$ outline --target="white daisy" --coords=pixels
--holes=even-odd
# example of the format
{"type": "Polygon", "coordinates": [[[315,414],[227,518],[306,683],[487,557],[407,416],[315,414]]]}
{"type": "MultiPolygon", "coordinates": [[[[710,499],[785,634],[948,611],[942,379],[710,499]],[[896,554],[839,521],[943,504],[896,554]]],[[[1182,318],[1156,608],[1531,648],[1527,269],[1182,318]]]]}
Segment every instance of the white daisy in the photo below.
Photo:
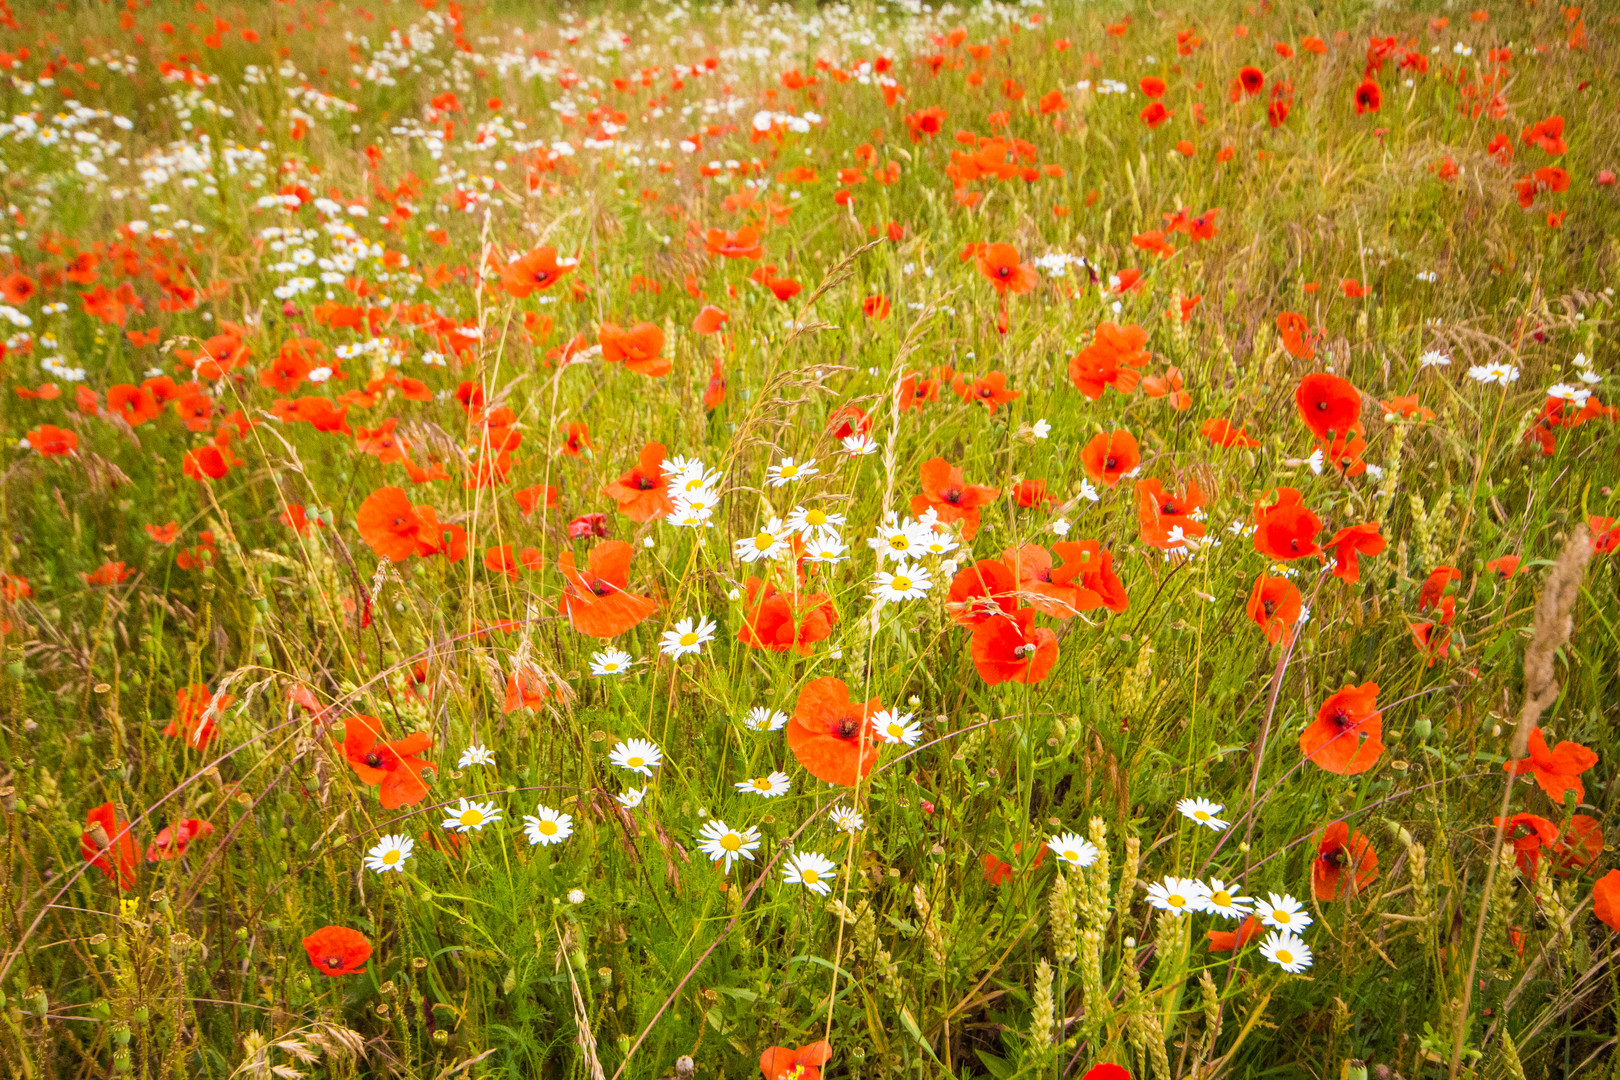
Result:
{"type": "Polygon", "coordinates": [[[958,549],[960,545],[954,535],[947,531],[931,530],[922,548],[928,555],[941,556],[958,549]]]}
{"type": "Polygon", "coordinates": [[[457,832],[481,831],[484,825],[501,819],[501,812],[492,801],[482,803],[470,801],[462,796],[458,805],[447,812],[447,817],[441,824],[444,829],[457,832]]]}
{"type": "Polygon", "coordinates": [[[925,550],[932,535],[933,529],[911,520],[898,524],[891,520],[880,529],[879,533],[866,541],[869,547],[878,552],[881,558],[902,562],[912,559],[925,550]]]}
{"type": "Polygon", "coordinates": [[[733,784],[737,791],[744,793],[752,793],[767,798],[784,795],[790,790],[791,781],[787,774],[779,771],[773,771],[767,776],[754,778],[733,784]]]}
{"type": "Polygon", "coordinates": [[[683,498],[673,498],[671,511],[664,520],[673,527],[682,528],[712,528],[713,506],[695,504],[683,498]]]}
{"type": "Polygon", "coordinates": [[[913,713],[900,714],[898,710],[884,709],[874,714],[872,718],[874,734],[880,741],[902,743],[907,746],[915,746],[921,733],[921,725],[913,721],[913,713]]]}
{"type": "Polygon", "coordinates": [[[1207,890],[1203,883],[1195,879],[1182,879],[1171,876],[1149,886],[1147,897],[1151,906],[1175,915],[1198,911],[1202,908],[1204,896],[1207,890]]]}
{"type": "Polygon", "coordinates": [[[835,827],[841,831],[852,834],[859,832],[864,828],[864,817],[857,809],[840,804],[836,804],[829,812],[829,819],[835,827]]]}
{"type": "Polygon", "coordinates": [[[1576,355],[1572,360],[1572,364],[1578,368],[1589,368],[1592,364],[1592,360],[1583,352],[1576,355]]]}
{"type": "Polygon", "coordinates": [[[1310,967],[1313,959],[1310,949],[1302,939],[1295,935],[1284,931],[1273,931],[1261,943],[1260,952],[1268,960],[1276,964],[1288,973],[1300,973],[1310,967]]]}
{"type": "Polygon", "coordinates": [[[826,895],[830,892],[832,881],[836,875],[836,864],[821,854],[813,852],[795,853],[788,859],[783,871],[785,884],[800,884],[818,895],[826,895]]]}
{"type": "Polygon", "coordinates": [[[756,706],[751,709],[743,721],[744,726],[753,731],[760,732],[772,732],[782,729],[788,721],[787,715],[779,710],[774,710],[766,706],[756,706]]]}
{"type": "Polygon", "coordinates": [[[407,834],[381,836],[378,844],[368,851],[364,863],[367,868],[381,873],[389,871],[403,872],[405,861],[413,854],[414,842],[407,834]]]}
{"type": "Polygon", "coordinates": [[[590,665],[592,675],[597,677],[627,673],[634,661],[633,657],[628,653],[615,648],[592,654],[590,665]]]}
{"type": "Polygon", "coordinates": [[[807,561],[834,566],[848,558],[848,545],[837,537],[832,537],[818,537],[807,542],[804,548],[804,557],[807,561]]]}
{"type": "Polygon", "coordinates": [[[1303,905],[1290,895],[1284,894],[1269,893],[1267,900],[1255,900],[1255,914],[1263,924],[1276,929],[1292,933],[1296,932],[1310,925],[1313,921],[1312,916],[1303,910],[1303,905]]]}
{"type": "Polygon", "coordinates": [[[1219,879],[1211,879],[1205,890],[1200,910],[1229,919],[1237,919],[1247,915],[1252,910],[1253,898],[1236,895],[1234,886],[1219,879]]]}
{"type": "Polygon", "coordinates": [[[1421,355],[1418,360],[1421,369],[1439,366],[1449,366],[1451,362],[1450,358],[1443,353],[1436,350],[1429,350],[1421,355]]]}
{"type": "Polygon", "coordinates": [[[758,848],[761,842],[757,828],[753,827],[740,831],[731,828],[718,818],[704,824],[700,830],[700,848],[712,861],[724,863],[722,871],[728,874],[733,863],[740,858],[753,861],[752,851],[758,848]]]}
{"type": "Polygon", "coordinates": [[[1472,366],[1468,372],[1470,377],[1483,384],[1497,384],[1506,387],[1520,378],[1520,370],[1516,366],[1502,362],[1494,362],[1489,364],[1472,366]]]}
{"type": "Polygon", "coordinates": [[[689,497],[701,491],[714,491],[722,480],[719,470],[708,470],[700,460],[677,457],[664,462],[664,471],[671,474],[668,487],[672,499],[678,496],[689,497]]]}
{"type": "Polygon", "coordinates": [[[772,518],[767,525],[761,527],[751,536],[738,539],[734,544],[734,553],[736,557],[746,563],[776,559],[789,550],[788,540],[790,533],[785,530],[781,519],[772,518]]]}
{"type": "Polygon", "coordinates": [[[837,540],[840,528],[846,520],[844,515],[830,513],[818,507],[807,507],[797,506],[789,514],[785,521],[786,527],[808,541],[816,538],[837,540]]]}
{"type": "Polygon", "coordinates": [[[636,789],[630,788],[615,796],[616,802],[625,809],[632,809],[637,807],[642,803],[646,792],[645,788],[636,789]]]}
{"type": "Polygon", "coordinates": [[[672,630],[665,631],[661,636],[660,650],[663,654],[677,658],[681,656],[700,653],[704,644],[714,639],[716,627],[715,621],[704,618],[695,621],[690,618],[678,621],[672,630]]]}
{"type": "Polygon", "coordinates": [[[1099,852],[1095,845],[1075,833],[1062,833],[1053,835],[1047,841],[1048,848],[1059,861],[1072,866],[1084,867],[1092,865],[1098,857],[1099,852]]]}
{"type": "Polygon", "coordinates": [[[879,570],[874,576],[874,583],[871,595],[880,602],[894,603],[926,596],[933,584],[928,569],[920,565],[901,562],[891,572],[879,570]]]}
{"type": "Polygon", "coordinates": [[[1203,798],[1184,798],[1178,802],[1176,809],[1187,818],[1216,832],[1224,831],[1230,824],[1218,816],[1224,808],[1223,804],[1217,804],[1203,798]]]}
{"type": "Polygon", "coordinates": [[[796,481],[808,479],[818,475],[820,470],[816,467],[814,459],[807,459],[801,463],[796,463],[792,457],[785,457],[776,465],[770,466],[767,470],[767,483],[772,487],[782,487],[796,481]]]}
{"type": "Polygon", "coordinates": [[[874,439],[868,434],[852,434],[841,439],[841,443],[846,452],[854,456],[866,456],[877,452],[879,448],[874,439]]]}
{"type": "Polygon", "coordinates": [[[633,738],[616,744],[609,755],[610,762],[620,768],[639,773],[648,777],[653,775],[653,770],[661,766],[662,756],[660,748],[655,744],[646,740],[633,738]]]}
{"type": "Polygon", "coordinates": [[[1043,418],[1036,421],[1032,428],[1032,432],[1035,438],[1040,439],[1044,439],[1048,438],[1052,429],[1050,422],[1043,418]]]}
{"type": "Polygon", "coordinates": [[[495,765],[494,753],[481,744],[472,744],[464,750],[457,763],[457,769],[467,768],[472,765],[495,765]]]}
{"type": "Polygon", "coordinates": [[[524,815],[525,832],[531,845],[549,845],[559,844],[573,834],[571,815],[561,813],[542,804],[538,806],[536,816],[524,815]]]}

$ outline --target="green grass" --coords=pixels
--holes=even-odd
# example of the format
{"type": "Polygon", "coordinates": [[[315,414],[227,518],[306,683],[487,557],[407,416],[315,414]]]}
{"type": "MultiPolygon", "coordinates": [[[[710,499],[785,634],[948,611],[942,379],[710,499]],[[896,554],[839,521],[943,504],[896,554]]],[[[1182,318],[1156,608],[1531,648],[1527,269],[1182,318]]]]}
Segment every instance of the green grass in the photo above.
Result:
{"type": "Polygon", "coordinates": [[[1620,697],[1613,555],[1587,566],[1541,728],[1597,752],[1580,804],[1555,805],[1527,776],[1510,787],[1511,812],[1594,819],[1608,835],[1592,866],[1562,876],[1490,869],[1538,597],[1559,554],[1589,519],[1617,517],[1614,423],[1561,428],[1550,456],[1527,436],[1553,384],[1574,382],[1584,353],[1610,402],[1619,188],[1612,18],[1588,4],[1581,48],[1557,6],[1493,5],[1485,22],[1437,5],[982,7],[950,18],[875,8],[713,6],[567,14],[517,5],[466,6],[459,49],[445,6],[268,4],[203,10],[165,1],[143,7],[15,5],[0,51],[19,59],[0,107],[68,137],[0,129],[1,269],[38,283],[6,353],[0,419],[10,445],[51,423],[78,436],[72,455],[6,450],[0,806],[6,818],[0,1048],[8,1076],[133,1076],[670,1077],[690,1054],[700,1077],[757,1076],[763,1050],[830,1040],[829,1076],[1079,1077],[1103,1061],[1152,1077],[1408,1077],[1616,1076],[1616,932],[1593,916],[1594,881],[1615,866],[1614,704],[1620,697]],[[919,468],[940,455],[998,493],[958,565],[1029,543],[1098,539],[1129,594],[1128,609],[1052,619],[1058,658],[1039,683],[986,685],[946,604],[947,568],[928,597],[873,609],[871,535],[920,491],[919,468]],[[742,645],[747,577],[731,546],[801,503],[844,514],[848,561],[809,572],[839,618],[806,657],[742,645]],[[1273,565],[1240,529],[1280,485],[1297,488],[1328,530],[1375,520],[1390,543],[1353,584],[1292,562],[1309,614],[1291,647],[1273,646],[1244,610],[1253,582],[1273,565]],[[816,780],[784,739],[743,727],[755,705],[793,713],[801,689],[827,675],[921,723],[916,748],[888,746],[854,791],[816,780]],[[1211,953],[1204,932],[1237,924],[1154,911],[1146,887],[1174,874],[1300,897],[1314,963],[1290,976],[1257,951],[1211,953]],[[560,552],[588,553],[564,526],[590,512],[635,548],[628,588],[657,600],[657,614],[609,643],[578,634],[558,609],[560,552]],[[1141,443],[1141,478],[1201,488],[1211,546],[1172,559],[1143,539],[1133,478],[1083,498],[1085,444],[1118,428],[1141,443]],[[372,334],[317,321],[317,304],[384,306],[379,297],[482,329],[461,356],[401,308],[376,333],[404,342],[397,372],[379,351],[344,358],[346,377],[277,394],[257,377],[296,336],[319,340],[324,361],[372,334]],[[724,473],[712,529],[632,522],[604,493],[650,440],[724,473]],[[274,251],[266,227],[321,229],[321,211],[258,208],[285,183],[369,211],[339,219],[407,264],[358,259],[369,300],[339,281],[280,298],[293,250],[333,253],[325,232],[274,251]],[[226,321],[245,326],[246,366],[206,387],[212,410],[194,433],[172,409],[133,428],[106,413],[107,391],[183,365],[226,321]],[[449,477],[417,486],[347,436],[272,417],[278,398],[342,396],[389,372],[424,381],[432,401],[387,389],[347,413],[354,430],[395,418],[417,464],[440,461],[449,477]],[[1332,369],[1362,391],[1368,475],[1315,474],[1293,392],[1305,374],[1332,369]],[[1376,681],[1386,749],[1368,772],[1338,776],[1303,758],[1298,738],[1337,688],[1376,681]],[[1178,368],[1191,408],[1143,392],[1082,397],[1067,371],[1103,320],[1146,328],[1150,377],[1178,368]],[[333,746],[351,715],[379,716],[389,738],[429,733],[427,796],[388,810],[333,746]],[[379,560],[355,524],[363,500],[390,485],[465,530],[468,557],[379,560]],[[1141,287],[1104,296],[1080,265],[1001,305],[964,248],[992,242],[1083,257],[1101,277],[1138,267],[1141,287]],[[544,354],[607,323],[660,325],[674,371],[654,380],[594,358],[560,370],[544,354]],[[953,199],[955,132],[1016,137],[1062,176],[972,182],[976,207],[953,199]],[[1313,899],[1317,835],[1340,820],[1369,838],[1379,872],[1353,897],[1313,899]],[[522,440],[500,485],[469,485],[482,426],[453,396],[464,382],[511,411],[522,440]],[[993,413],[950,392],[912,412],[894,404],[902,377],[942,365],[970,379],[1000,370],[1019,396],[993,413]],[[86,814],[108,801],[131,826],[139,863],[127,889],[82,859],[86,814]],[[556,288],[518,300],[478,271],[543,243],[581,262],[556,288]],[[749,277],[762,263],[709,257],[702,234],[765,217],[763,261],[804,288],[785,303],[749,277]],[[1432,662],[1413,640],[1423,582],[1440,565],[1458,568],[1448,654],[1432,662]],[[300,942],[329,924],[359,931],[374,947],[364,973],[324,978],[300,942]],[[194,684],[233,696],[204,748],[162,734],[194,684]],[[241,464],[205,483],[181,469],[235,411],[258,423],[230,443],[241,464]],[[1162,260],[1131,238],[1215,207],[1217,234],[1162,260]],[[760,832],[754,858],[723,874],[698,848],[713,818],[760,832]],[[439,824],[461,797],[493,800],[505,816],[457,846],[439,824]],[[692,658],[659,657],[659,634],[687,617],[715,619],[717,637],[692,658]],[[128,282],[145,306],[121,327],[92,318],[79,295],[128,282]],[[1032,854],[1055,832],[1090,834],[1105,855],[1085,871],[1032,854]],[[355,74],[411,25],[421,47],[391,86],[355,74]],[[1354,113],[1371,36],[1402,43],[1381,69],[1381,111],[1354,113]],[[826,422],[848,404],[870,414],[876,454],[849,456],[826,422]],[[555,688],[538,709],[504,712],[508,676],[532,663],[555,688]],[[795,851],[838,863],[830,898],[781,880],[795,851]],[[157,831],[191,818],[213,825],[179,860],[145,860],[157,831]],[[539,802],[573,818],[563,845],[532,848],[520,824],[539,802]],[[607,758],[624,738],[652,739],[665,762],[645,783],[607,758]],[[365,851],[396,832],[417,840],[402,874],[364,869],[365,851]],[[758,110],[820,114],[812,131],[750,141],[758,110]],[[1512,182],[1552,164],[1571,182],[1521,209],[1512,182]],[[1321,334],[1312,360],[1290,354],[1274,328],[1287,311],[1321,334]],[[1202,830],[1174,810],[1185,796],[1223,803],[1229,831],[1202,830]],[[1566,119],[1562,156],[1520,141],[1521,130],[1551,114],[1566,119]],[[1137,81],[1162,76],[1174,118],[1150,131],[1137,81]],[[1258,445],[1220,450],[1199,432],[1217,416],[1245,426],[1258,445]],[[765,470],[785,456],[821,465],[815,479],[770,488],[765,470]],[[892,105],[854,66],[882,55],[905,94],[892,105]],[[628,676],[593,677],[589,656],[611,645],[641,661],[628,676]],[[788,795],[764,801],[733,786],[779,769],[792,777],[788,795]],[[912,142],[904,116],[937,104],[947,113],[939,136],[912,142]],[[195,96],[158,74],[163,60],[218,76],[195,96]],[[1225,88],[1245,63],[1265,71],[1264,92],[1232,103],[1225,88]],[[1504,115],[1474,111],[1481,74],[1500,69],[1504,115]],[[485,567],[485,551],[537,552],[515,580],[485,567]],[[203,294],[196,308],[166,312],[160,273],[203,294]],[[554,484],[560,505],[525,518],[512,495],[554,484]],[[1480,385],[1467,368],[1500,361],[1521,371],[1511,386],[1480,385]],[[355,105],[327,113],[288,94],[303,82],[355,105]],[[59,117],[68,94],[95,110],[79,142],[59,117]],[[97,65],[41,72],[115,51],[140,57],[132,74],[97,65]],[[1021,480],[1044,480],[1058,510],[1016,505],[1021,480]],[[1388,418],[1378,403],[1411,393],[1433,419],[1388,418]],[[704,303],[730,313],[723,338],[691,330],[704,303]],[[702,166],[758,160],[758,190],[702,166]],[[855,156],[864,143],[902,174],[883,186],[855,156]],[[388,193],[416,183],[408,214],[381,228],[388,193]],[[41,368],[47,331],[82,382],[41,368]],[[852,836],[830,824],[834,805],[859,807],[866,826],[852,836]],[[324,522],[302,538],[279,519],[294,504],[324,522]],[[1265,105],[1286,79],[1293,110],[1274,130],[1265,105]],[[85,249],[103,256],[83,283],[59,275],[85,249]],[[718,356],[728,392],[712,411],[702,399],[718,356]],[[508,124],[494,150],[470,146],[478,123],[508,124]],[[134,572],[112,587],[83,579],[111,561],[134,572]],[[580,421],[594,448],[581,458],[559,450],[580,421]],[[532,172],[528,165],[559,139],[577,151],[532,172]],[[493,750],[495,765],[456,767],[471,743],[493,750]],[[215,549],[203,566],[179,563],[208,532],[215,549]],[[1484,563],[1512,553],[1523,569],[1504,581],[1484,563]],[[234,167],[217,148],[242,145],[263,157],[234,167]],[[867,173],[840,206],[838,169],[867,173]],[[1510,167],[1486,151],[1498,131],[1512,142],[1510,167]],[[773,179],[799,164],[820,175],[795,186],[773,179]],[[536,345],[524,314],[555,321],[536,345]],[[419,136],[456,121],[441,150],[419,136]],[[1186,323],[1165,311],[1201,295],[1186,323]],[[172,546],[145,531],[175,521],[172,546]]]}

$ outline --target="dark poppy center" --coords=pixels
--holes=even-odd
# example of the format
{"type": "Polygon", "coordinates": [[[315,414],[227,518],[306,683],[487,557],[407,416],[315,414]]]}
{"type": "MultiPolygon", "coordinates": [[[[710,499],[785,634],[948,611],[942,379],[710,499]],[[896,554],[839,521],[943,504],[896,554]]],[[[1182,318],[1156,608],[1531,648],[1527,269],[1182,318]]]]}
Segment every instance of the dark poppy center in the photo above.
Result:
{"type": "Polygon", "coordinates": [[[996,269],[997,276],[1004,278],[1008,276],[1011,272],[1011,267],[1001,266],[996,269]]]}
{"type": "Polygon", "coordinates": [[[1262,606],[1264,613],[1268,616],[1274,615],[1276,606],[1274,601],[1267,599],[1262,602],[1262,606]]]}
{"type": "Polygon", "coordinates": [[[960,489],[954,488],[943,490],[942,495],[943,500],[948,503],[954,505],[958,504],[963,497],[963,493],[960,489]]]}
{"type": "Polygon", "coordinates": [[[325,958],[325,962],[327,967],[334,970],[339,969],[343,966],[343,961],[341,955],[331,955],[325,958]]]}
{"type": "Polygon", "coordinates": [[[380,767],[381,761],[379,754],[374,751],[367,754],[364,759],[367,765],[374,768],[380,767]]]}
{"type": "Polygon", "coordinates": [[[654,489],[657,483],[649,477],[642,475],[637,475],[636,480],[636,487],[640,490],[645,491],[654,489]]]}
{"type": "Polygon", "coordinates": [[[1112,470],[1118,467],[1119,463],[1117,458],[1113,456],[1109,456],[1105,458],[1104,466],[1108,470],[1112,470]]]}
{"type": "Polygon", "coordinates": [[[601,579],[592,579],[589,586],[592,593],[597,596],[606,596],[612,591],[612,587],[605,581],[601,579]]]}
{"type": "Polygon", "coordinates": [[[860,728],[859,718],[852,716],[845,716],[838,719],[835,723],[835,730],[838,737],[845,739],[854,739],[860,728]]]}

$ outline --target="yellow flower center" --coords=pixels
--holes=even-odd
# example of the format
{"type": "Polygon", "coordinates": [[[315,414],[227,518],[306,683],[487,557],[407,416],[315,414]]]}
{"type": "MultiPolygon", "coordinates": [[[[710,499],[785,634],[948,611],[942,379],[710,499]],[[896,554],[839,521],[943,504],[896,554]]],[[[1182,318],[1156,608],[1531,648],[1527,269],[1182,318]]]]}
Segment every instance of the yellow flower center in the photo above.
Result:
{"type": "Polygon", "coordinates": [[[458,819],[460,824],[465,827],[475,827],[481,824],[484,819],[482,812],[475,808],[469,808],[461,812],[458,819]]]}
{"type": "Polygon", "coordinates": [[[912,587],[912,580],[908,576],[900,575],[895,575],[892,580],[892,585],[895,590],[900,591],[909,591],[912,587]]]}
{"type": "Polygon", "coordinates": [[[814,885],[820,881],[819,873],[812,869],[804,869],[801,873],[801,879],[805,885],[814,885]]]}
{"type": "Polygon", "coordinates": [[[1285,925],[1291,924],[1291,913],[1280,910],[1274,910],[1272,914],[1273,920],[1277,923],[1285,925]]]}
{"type": "Polygon", "coordinates": [[[806,523],[812,526],[820,526],[826,524],[827,520],[827,515],[822,511],[818,509],[808,510],[805,516],[806,523]]]}
{"type": "Polygon", "coordinates": [[[1231,895],[1225,890],[1214,892],[1211,899],[1214,904],[1221,907],[1226,907],[1231,905],[1232,901],[1231,895]]]}
{"type": "Polygon", "coordinates": [[[1067,861],[1078,862],[1080,858],[1080,853],[1074,849],[1067,849],[1062,853],[1062,857],[1067,861]]]}
{"type": "Polygon", "coordinates": [[[903,534],[898,534],[889,538],[889,544],[892,550],[903,551],[909,549],[910,543],[909,539],[903,534]]]}
{"type": "Polygon", "coordinates": [[[1167,899],[1170,906],[1177,908],[1185,906],[1186,900],[1181,894],[1170,894],[1167,899]]]}
{"type": "Polygon", "coordinates": [[[740,850],[742,845],[742,839],[737,833],[729,833],[720,839],[720,845],[725,851],[732,852],[736,852],[740,850]]]}
{"type": "Polygon", "coordinates": [[[767,551],[775,544],[776,540],[774,535],[765,531],[760,531],[754,538],[753,543],[757,550],[763,551],[767,551]]]}
{"type": "Polygon", "coordinates": [[[555,835],[558,831],[558,826],[554,821],[548,820],[541,820],[537,827],[538,831],[545,835],[555,835]]]}
{"type": "Polygon", "coordinates": [[[1286,965],[1294,963],[1294,958],[1291,952],[1285,949],[1280,949],[1276,951],[1276,956],[1279,963],[1286,965]]]}
{"type": "Polygon", "coordinates": [[[679,643],[683,646],[692,646],[698,642],[698,634],[695,632],[688,632],[680,636],[679,643]]]}
{"type": "Polygon", "coordinates": [[[400,858],[400,852],[397,850],[391,850],[382,855],[382,861],[386,864],[391,865],[397,863],[400,858]]]}
{"type": "Polygon", "coordinates": [[[757,790],[769,790],[771,786],[771,782],[765,778],[759,778],[752,781],[753,787],[757,790]]]}
{"type": "Polygon", "coordinates": [[[789,464],[781,467],[779,475],[784,479],[790,479],[797,475],[798,471],[798,466],[789,464]]]}
{"type": "Polygon", "coordinates": [[[631,768],[639,768],[645,765],[645,759],[639,756],[634,756],[627,759],[627,765],[631,768]]]}
{"type": "Polygon", "coordinates": [[[1203,810],[1196,810],[1194,814],[1195,819],[1201,821],[1206,821],[1210,820],[1211,816],[1209,813],[1203,810]]]}

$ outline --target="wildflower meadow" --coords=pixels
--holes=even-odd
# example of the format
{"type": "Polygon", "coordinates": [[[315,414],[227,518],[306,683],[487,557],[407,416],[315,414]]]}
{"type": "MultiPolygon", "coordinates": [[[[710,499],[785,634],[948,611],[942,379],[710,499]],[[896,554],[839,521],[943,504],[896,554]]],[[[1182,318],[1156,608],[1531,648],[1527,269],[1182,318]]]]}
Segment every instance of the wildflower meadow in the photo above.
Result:
{"type": "Polygon", "coordinates": [[[1620,738],[1620,499],[1615,286],[1620,285],[1620,10],[1585,0],[1176,0],[516,3],[511,0],[0,0],[0,815],[0,1070],[22,1080],[355,1078],[625,1080],[1620,1078],[1620,738]]]}

